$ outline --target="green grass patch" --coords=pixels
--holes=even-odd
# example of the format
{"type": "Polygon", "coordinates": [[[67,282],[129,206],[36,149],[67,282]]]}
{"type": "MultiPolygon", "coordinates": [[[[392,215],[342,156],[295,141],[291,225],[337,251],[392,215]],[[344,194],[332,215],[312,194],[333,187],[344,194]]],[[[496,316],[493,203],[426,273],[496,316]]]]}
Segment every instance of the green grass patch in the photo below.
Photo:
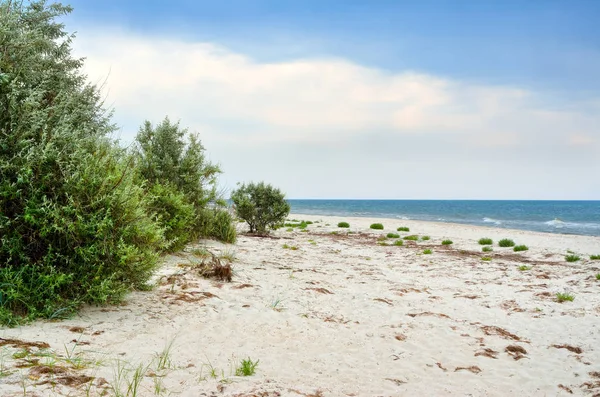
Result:
{"type": "Polygon", "coordinates": [[[394,233],[389,233],[385,236],[387,236],[387,238],[392,238],[392,239],[401,237],[398,234],[394,233]]]}
{"type": "Polygon", "coordinates": [[[483,247],[482,248],[482,252],[491,252],[493,251],[493,247],[489,246],[485,246],[483,247]]]}
{"type": "Polygon", "coordinates": [[[444,245],[452,245],[453,243],[453,241],[449,240],[443,240],[441,244],[444,245]]]}
{"type": "Polygon", "coordinates": [[[526,265],[522,265],[517,268],[521,271],[526,271],[531,270],[531,267],[526,265]]]}
{"type": "Polygon", "coordinates": [[[565,255],[565,260],[568,262],[576,262],[580,260],[581,258],[577,255],[575,254],[565,255]]]}
{"type": "Polygon", "coordinates": [[[567,293],[557,293],[556,296],[557,301],[560,303],[567,301],[572,301],[576,298],[571,294],[567,293]]]}
{"type": "Polygon", "coordinates": [[[401,226],[403,227],[399,227],[398,226],[397,231],[402,232],[408,232],[410,231],[409,227],[407,227],[401,226]]]}
{"type": "Polygon", "coordinates": [[[503,239],[499,241],[498,244],[501,247],[514,247],[515,245],[514,241],[510,239],[503,239]]]}
{"type": "Polygon", "coordinates": [[[349,228],[350,226],[351,225],[347,222],[339,222],[337,225],[338,227],[343,228],[349,228]]]}
{"type": "Polygon", "coordinates": [[[256,362],[253,361],[249,358],[245,359],[243,359],[240,364],[236,370],[236,376],[250,376],[254,375],[256,371],[256,367],[258,366],[259,360],[255,361],[256,362]]]}
{"type": "Polygon", "coordinates": [[[430,236],[422,236],[421,239],[423,241],[428,241],[430,240],[430,236]]]}
{"type": "Polygon", "coordinates": [[[595,280],[600,280],[600,273],[598,274],[596,274],[595,278],[597,279],[595,280]]]}
{"type": "Polygon", "coordinates": [[[517,245],[519,246],[515,246],[513,249],[514,252],[527,251],[529,248],[525,245],[517,245]]]}
{"type": "Polygon", "coordinates": [[[478,241],[479,244],[482,245],[493,245],[493,240],[490,238],[480,238],[478,241]]]}
{"type": "Polygon", "coordinates": [[[408,235],[410,236],[406,236],[402,239],[406,240],[411,241],[418,241],[419,237],[418,235],[408,235]]]}
{"type": "Polygon", "coordinates": [[[600,255],[590,255],[590,260],[600,260],[600,255]]]}
{"type": "Polygon", "coordinates": [[[287,244],[285,244],[282,246],[284,249],[297,250],[298,250],[298,247],[296,246],[291,246],[287,244]]]}
{"type": "Polygon", "coordinates": [[[481,260],[484,261],[490,261],[493,259],[490,257],[481,257],[481,260]]]}
{"type": "Polygon", "coordinates": [[[427,255],[428,254],[432,254],[432,250],[430,249],[425,249],[422,253],[427,255]]]}
{"type": "Polygon", "coordinates": [[[404,242],[403,244],[403,240],[397,240],[392,244],[395,246],[403,246],[404,242]]]}
{"type": "Polygon", "coordinates": [[[370,225],[370,229],[379,230],[383,230],[384,228],[383,224],[379,223],[375,223],[370,225]]]}

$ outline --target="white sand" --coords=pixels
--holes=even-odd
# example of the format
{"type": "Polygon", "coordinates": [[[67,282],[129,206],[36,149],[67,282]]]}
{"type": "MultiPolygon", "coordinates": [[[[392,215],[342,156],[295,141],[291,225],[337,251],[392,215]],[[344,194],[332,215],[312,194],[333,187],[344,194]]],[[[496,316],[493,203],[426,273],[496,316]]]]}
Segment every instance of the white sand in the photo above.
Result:
{"type": "MultiPolygon", "coordinates": [[[[59,322],[39,322],[18,328],[0,330],[0,337],[49,343],[55,367],[65,368],[66,373],[40,374],[39,363],[30,368],[14,368],[34,356],[16,360],[11,354],[22,351],[10,345],[1,346],[0,371],[13,373],[0,378],[0,396],[32,395],[47,396],[112,395],[118,366],[150,365],[139,389],[138,396],[423,396],[427,395],[518,396],[591,395],[600,393],[600,283],[594,276],[600,272],[600,261],[589,261],[589,254],[600,254],[600,238],[519,231],[461,225],[397,220],[293,215],[289,218],[323,221],[309,226],[309,232],[278,230],[277,239],[240,236],[235,248],[207,242],[214,251],[236,250],[234,282],[224,283],[203,279],[188,270],[190,261],[198,261],[190,253],[165,258],[161,286],[150,292],[132,293],[122,307],[85,308],[77,318],[59,322]],[[377,237],[393,231],[399,226],[410,226],[410,234],[431,235],[431,240],[401,247],[376,245],[377,237]],[[530,249],[520,254],[495,245],[491,262],[482,261],[478,238],[511,238],[530,249]],[[242,357],[260,361],[253,377],[235,376],[235,368],[242,357]],[[65,386],[67,374],[96,376],[91,388],[65,386]],[[155,357],[172,340],[169,369],[158,370],[155,357]],[[349,221],[351,231],[362,234],[331,235],[339,221],[349,221]],[[569,264],[563,259],[568,249],[580,254],[583,260],[569,264]],[[556,292],[570,292],[576,299],[572,302],[557,303],[556,292]],[[382,222],[387,229],[379,232],[367,229],[374,222],[382,222]],[[81,360],[83,369],[71,369],[77,361],[68,362],[68,356],[81,360]],[[447,237],[455,243],[447,249],[439,244],[447,237]],[[581,353],[551,346],[564,345],[581,349],[581,353]],[[519,271],[521,264],[531,265],[531,270],[519,271]],[[70,331],[71,327],[82,327],[83,334],[70,331]],[[421,254],[426,247],[434,250],[432,255],[421,254]],[[511,349],[523,348],[526,353],[506,352],[511,349]],[[282,245],[297,246],[298,250],[284,249],[282,245]],[[53,375],[56,386],[46,383],[53,375]],[[210,366],[218,379],[211,379],[210,366]],[[164,389],[158,394],[156,383],[164,389]]],[[[122,371],[123,392],[133,372],[122,371]]]]}

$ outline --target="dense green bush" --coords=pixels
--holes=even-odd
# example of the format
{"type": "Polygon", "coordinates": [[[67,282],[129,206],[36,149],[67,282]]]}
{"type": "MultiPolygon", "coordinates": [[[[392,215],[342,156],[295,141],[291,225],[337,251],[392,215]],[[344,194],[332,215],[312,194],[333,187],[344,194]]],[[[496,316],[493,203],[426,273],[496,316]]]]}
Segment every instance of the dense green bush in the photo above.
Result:
{"type": "Polygon", "coordinates": [[[350,226],[351,225],[347,222],[339,222],[337,226],[341,228],[349,228],[350,226]]]}
{"type": "Polygon", "coordinates": [[[493,240],[490,238],[484,238],[486,237],[478,239],[478,243],[481,245],[491,245],[493,244],[493,240]]]}
{"type": "Polygon", "coordinates": [[[389,233],[385,236],[388,238],[392,238],[391,239],[395,238],[399,238],[400,236],[398,234],[394,233],[389,233]]]}
{"type": "Polygon", "coordinates": [[[519,245],[517,246],[516,246],[512,249],[516,252],[523,251],[527,251],[528,249],[529,248],[525,245],[519,245]]]}
{"type": "MultiPolygon", "coordinates": [[[[269,229],[272,229],[284,223],[290,211],[290,206],[285,199],[285,195],[278,189],[261,181],[260,183],[256,183],[242,184],[231,193],[231,199],[234,205],[237,216],[247,222],[250,228],[250,232],[268,233],[269,229]]],[[[305,222],[303,228],[307,227],[305,222]]]]}
{"type": "Polygon", "coordinates": [[[376,230],[383,230],[384,228],[383,224],[379,223],[375,223],[370,225],[370,228],[376,230]]]}
{"type": "Polygon", "coordinates": [[[452,245],[453,243],[453,241],[446,239],[448,240],[443,240],[441,244],[444,245],[452,245]]]}
{"type": "Polygon", "coordinates": [[[501,247],[514,247],[515,245],[514,241],[510,239],[503,239],[499,241],[498,244],[501,247]]]}
{"type": "Polygon", "coordinates": [[[409,227],[399,227],[398,226],[397,231],[408,232],[410,231],[409,227]]]}

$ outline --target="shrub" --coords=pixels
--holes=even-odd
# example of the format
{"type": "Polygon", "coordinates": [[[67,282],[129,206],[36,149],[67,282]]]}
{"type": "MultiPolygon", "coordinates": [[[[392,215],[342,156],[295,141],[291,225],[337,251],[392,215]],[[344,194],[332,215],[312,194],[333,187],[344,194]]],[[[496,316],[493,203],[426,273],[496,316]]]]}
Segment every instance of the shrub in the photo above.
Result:
{"type": "Polygon", "coordinates": [[[236,376],[251,376],[255,374],[255,372],[256,368],[259,363],[259,360],[258,360],[254,362],[249,358],[245,359],[243,359],[240,364],[236,370],[236,376]]]}
{"type": "Polygon", "coordinates": [[[575,262],[580,260],[581,258],[577,255],[575,254],[565,255],[565,260],[568,262],[575,262]]]}
{"type": "Polygon", "coordinates": [[[430,240],[430,236],[422,236],[421,239],[423,241],[428,241],[430,240]]]}
{"type": "Polygon", "coordinates": [[[443,240],[441,244],[444,245],[450,245],[454,243],[450,240],[443,240]]]}
{"type": "Polygon", "coordinates": [[[418,241],[419,237],[416,235],[408,235],[410,236],[406,236],[402,239],[406,240],[413,241],[418,241]]]}
{"type": "Polygon", "coordinates": [[[397,231],[402,232],[408,232],[410,231],[409,227],[406,227],[402,226],[404,227],[399,227],[398,226],[397,231]]]}
{"type": "Polygon", "coordinates": [[[521,271],[526,271],[531,270],[531,267],[526,265],[522,265],[517,268],[521,271]]]}
{"type": "Polygon", "coordinates": [[[383,224],[379,223],[373,223],[375,224],[371,224],[370,227],[372,229],[379,230],[383,230],[384,228],[383,224]]]}
{"type": "Polygon", "coordinates": [[[482,248],[482,252],[491,252],[493,251],[493,247],[489,246],[485,246],[483,247],[482,248]]]}
{"type": "Polygon", "coordinates": [[[425,249],[423,252],[423,254],[432,254],[432,250],[430,249],[425,249]]]}
{"type": "Polygon", "coordinates": [[[557,301],[560,303],[567,301],[572,301],[576,298],[571,294],[567,293],[557,293],[556,296],[557,301]]]}
{"type": "Polygon", "coordinates": [[[385,236],[387,236],[387,238],[398,238],[401,237],[397,234],[393,233],[389,233],[385,236]]]}
{"type": "Polygon", "coordinates": [[[600,273],[599,273],[597,274],[596,275],[596,280],[600,280],[600,273]]]}
{"type": "Polygon", "coordinates": [[[393,245],[398,246],[403,246],[403,240],[396,240],[393,244],[393,245]]]}
{"type": "Polygon", "coordinates": [[[515,244],[513,240],[509,239],[503,239],[499,241],[498,244],[501,247],[511,247],[515,246],[515,244]]]}
{"type": "Polygon", "coordinates": [[[493,240],[490,238],[480,238],[478,242],[481,245],[491,245],[493,244],[493,240]]]}
{"type": "Polygon", "coordinates": [[[232,192],[231,197],[238,216],[246,221],[250,228],[250,232],[267,233],[274,227],[284,222],[290,211],[290,206],[287,202],[283,193],[279,190],[270,185],[261,182],[257,183],[242,184],[237,189],[232,192]]]}
{"type": "Polygon", "coordinates": [[[512,249],[516,252],[523,251],[527,251],[528,249],[529,248],[525,245],[519,245],[517,246],[516,246],[512,249]]]}
{"type": "Polygon", "coordinates": [[[590,255],[590,260],[600,260],[600,255],[590,255]]]}
{"type": "Polygon", "coordinates": [[[343,228],[349,228],[350,226],[350,224],[346,222],[339,222],[337,225],[338,227],[343,228]]]}

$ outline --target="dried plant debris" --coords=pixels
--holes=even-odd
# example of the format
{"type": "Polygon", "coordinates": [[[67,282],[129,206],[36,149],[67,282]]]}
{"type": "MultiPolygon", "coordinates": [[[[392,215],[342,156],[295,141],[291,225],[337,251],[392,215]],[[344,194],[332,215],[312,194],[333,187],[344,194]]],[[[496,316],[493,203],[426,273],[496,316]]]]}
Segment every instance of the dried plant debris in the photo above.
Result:
{"type": "Polygon", "coordinates": [[[414,318],[418,316],[432,316],[442,318],[451,318],[447,315],[442,313],[424,312],[420,312],[422,313],[409,313],[406,315],[414,318]]]}
{"type": "Polygon", "coordinates": [[[494,359],[497,359],[497,355],[500,353],[490,348],[484,348],[484,349],[477,352],[476,352],[474,356],[482,356],[494,359]]]}
{"type": "Polygon", "coordinates": [[[495,335],[500,336],[506,339],[511,339],[517,341],[521,341],[522,339],[518,336],[502,328],[495,326],[482,326],[481,328],[486,335],[495,335]]]}
{"type": "Polygon", "coordinates": [[[527,353],[526,349],[520,346],[516,345],[510,345],[505,348],[506,352],[514,358],[514,360],[519,360],[523,358],[527,355],[527,353]]]}
{"type": "Polygon", "coordinates": [[[469,371],[475,374],[477,374],[481,372],[482,370],[477,366],[471,366],[467,367],[456,367],[454,372],[465,370],[469,371]]]}
{"type": "Polygon", "coordinates": [[[23,341],[18,339],[14,339],[8,338],[9,339],[0,338],[0,346],[9,346],[17,348],[31,348],[33,347],[41,349],[50,348],[49,344],[45,342],[31,342],[23,341]]]}
{"type": "Polygon", "coordinates": [[[550,346],[559,349],[566,349],[574,353],[579,354],[583,353],[583,350],[579,347],[577,347],[565,344],[560,345],[556,344],[550,346]]]}

